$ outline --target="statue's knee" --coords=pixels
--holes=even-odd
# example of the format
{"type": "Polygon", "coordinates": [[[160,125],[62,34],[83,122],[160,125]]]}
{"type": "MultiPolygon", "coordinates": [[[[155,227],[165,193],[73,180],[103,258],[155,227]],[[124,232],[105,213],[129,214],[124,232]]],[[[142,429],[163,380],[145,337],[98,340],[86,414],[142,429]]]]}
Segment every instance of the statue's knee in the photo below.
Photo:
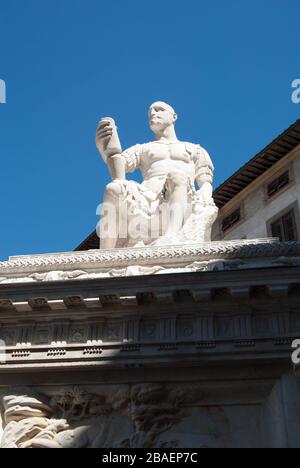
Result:
{"type": "Polygon", "coordinates": [[[106,187],[106,194],[110,196],[117,197],[119,197],[122,193],[122,188],[119,183],[114,182],[110,182],[106,187]]]}
{"type": "Polygon", "coordinates": [[[173,171],[175,172],[170,172],[168,175],[168,181],[175,187],[179,187],[186,186],[188,182],[188,178],[186,175],[179,172],[173,171]]]}

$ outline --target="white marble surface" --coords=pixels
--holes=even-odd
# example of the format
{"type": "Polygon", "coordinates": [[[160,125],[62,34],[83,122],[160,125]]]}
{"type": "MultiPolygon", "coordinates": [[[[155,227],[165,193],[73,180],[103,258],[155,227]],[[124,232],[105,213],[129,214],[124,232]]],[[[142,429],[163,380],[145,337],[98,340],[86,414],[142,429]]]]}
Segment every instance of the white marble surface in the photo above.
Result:
{"type": "Polygon", "coordinates": [[[177,115],[172,107],[162,102],[156,102],[150,107],[148,115],[150,127],[155,137],[154,141],[143,144],[138,144],[122,152],[116,125],[112,118],[101,119],[96,132],[96,145],[110,172],[112,181],[106,188],[103,203],[99,211],[101,218],[98,231],[101,249],[124,247],[134,247],[138,245],[173,245],[184,243],[211,241],[212,226],[219,212],[212,197],[212,186],[214,167],[209,154],[201,146],[181,141],[176,137],[175,126],[177,115]],[[142,184],[126,180],[126,173],[137,169],[141,170],[143,180],[142,184]],[[196,189],[195,182],[200,189],[196,189]]]}
{"type": "Polygon", "coordinates": [[[115,277],[138,276],[160,274],[205,271],[215,271],[299,265],[300,261],[300,242],[281,243],[274,239],[253,239],[255,240],[201,243],[189,245],[102,250],[94,250],[83,252],[74,252],[12,257],[6,262],[0,262],[0,284],[38,282],[91,279],[115,277]]]}

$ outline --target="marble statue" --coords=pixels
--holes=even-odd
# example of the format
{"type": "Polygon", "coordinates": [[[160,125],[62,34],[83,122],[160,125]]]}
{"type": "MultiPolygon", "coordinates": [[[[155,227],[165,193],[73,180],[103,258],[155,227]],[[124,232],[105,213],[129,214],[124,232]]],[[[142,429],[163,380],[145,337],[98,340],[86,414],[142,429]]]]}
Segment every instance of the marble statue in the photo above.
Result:
{"type": "Polygon", "coordinates": [[[179,141],[175,131],[176,113],[171,106],[162,102],[155,102],[149,109],[149,124],[155,136],[155,141],[144,144],[138,144],[124,151],[122,149],[114,120],[110,118],[101,119],[96,132],[96,145],[109,169],[112,181],[105,189],[104,202],[101,206],[101,218],[98,229],[101,249],[112,249],[118,247],[130,247],[172,245],[211,241],[211,228],[219,212],[212,198],[213,191],[212,186],[214,166],[209,155],[200,145],[179,141]],[[135,171],[137,169],[141,170],[143,182],[139,183],[126,179],[126,173],[135,171]],[[195,183],[199,186],[197,191],[195,183]]]}

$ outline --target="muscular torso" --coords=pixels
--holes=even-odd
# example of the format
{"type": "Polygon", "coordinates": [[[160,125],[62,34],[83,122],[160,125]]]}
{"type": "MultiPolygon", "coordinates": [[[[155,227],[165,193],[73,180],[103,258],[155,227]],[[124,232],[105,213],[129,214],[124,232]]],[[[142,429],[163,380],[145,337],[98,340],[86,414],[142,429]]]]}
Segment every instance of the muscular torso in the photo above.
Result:
{"type": "Polygon", "coordinates": [[[188,176],[194,183],[195,175],[195,166],[190,153],[187,151],[185,143],[179,142],[169,144],[154,142],[146,145],[141,157],[141,169],[144,181],[149,181],[154,178],[160,177],[165,178],[171,171],[181,172],[188,176]]]}
{"type": "MultiPolygon", "coordinates": [[[[213,171],[213,165],[207,152],[198,145],[178,141],[170,143],[160,142],[153,142],[135,146],[130,148],[123,153],[126,163],[126,168],[127,172],[133,172],[136,168],[140,168],[143,177],[143,181],[140,187],[146,191],[158,195],[164,188],[166,180],[169,174],[176,173],[180,173],[190,180],[192,186],[196,179],[199,184],[199,176],[204,175],[212,179],[213,171]]],[[[153,195],[149,194],[150,198],[153,195]]]]}

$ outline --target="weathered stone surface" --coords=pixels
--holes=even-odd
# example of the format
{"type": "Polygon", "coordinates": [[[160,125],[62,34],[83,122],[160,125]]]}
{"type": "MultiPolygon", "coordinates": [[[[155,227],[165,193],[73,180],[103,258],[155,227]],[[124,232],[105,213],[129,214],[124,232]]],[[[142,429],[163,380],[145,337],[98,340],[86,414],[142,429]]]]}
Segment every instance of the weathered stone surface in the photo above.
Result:
{"type": "Polygon", "coordinates": [[[92,279],[139,276],[145,275],[207,271],[221,271],[286,266],[300,266],[300,242],[293,242],[281,243],[274,239],[255,239],[246,241],[211,242],[182,246],[150,247],[127,249],[117,249],[102,251],[77,252],[16,257],[11,257],[8,262],[0,262],[0,284],[45,282],[92,279]]]}
{"type": "Polygon", "coordinates": [[[195,378],[189,382],[153,383],[113,385],[47,386],[33,390],[28,388],[7,388],[3,400],[3,430],[1,448],[204,448],[259,447],[299,447],[299,424],[295,410],[298,406],[300,387],[291,374],[287,374],[276,381],[270,367],[261,374],[253,372],[227,373],[227,381],[223,380],[225,375],[215,373],[214,378],[211,382],[206,374],[206,381],[196,383],[195,378]],[[240,379],[245,379],[243,385],[240,379]]]}
{"type": "MultiPolygon", "coordinates": [[[[241,242],[223,246],[224,260],[218,261],[221,245],[204,245],[154,251],[154,262],[161,251],[163,265],[186,264],[216,261],[213,271],[179,272],[173,274],[99,278],[93,276],[9,284],[0,284],[0,341],[6,344],[0,365],[0,399],[3,447],[196,447],[300,447],[298,417],[299,387],[291,360],[292,342],[300,336],[300,292],[299,243],[280,244],[272,241],[257,241],[249,244],[241,242]],[[172,258],[166,257],[171,251],[175,252],[172,258]]],[[[144,249],[126,252],[93,252],[17,258],[1,266],[11,278],[33,274],[46,275],[56,270],[58,262],[67,271],[78,271],[84,263],[93,269],[110,268],[114,262],[142,262],[144,249]]]]}

